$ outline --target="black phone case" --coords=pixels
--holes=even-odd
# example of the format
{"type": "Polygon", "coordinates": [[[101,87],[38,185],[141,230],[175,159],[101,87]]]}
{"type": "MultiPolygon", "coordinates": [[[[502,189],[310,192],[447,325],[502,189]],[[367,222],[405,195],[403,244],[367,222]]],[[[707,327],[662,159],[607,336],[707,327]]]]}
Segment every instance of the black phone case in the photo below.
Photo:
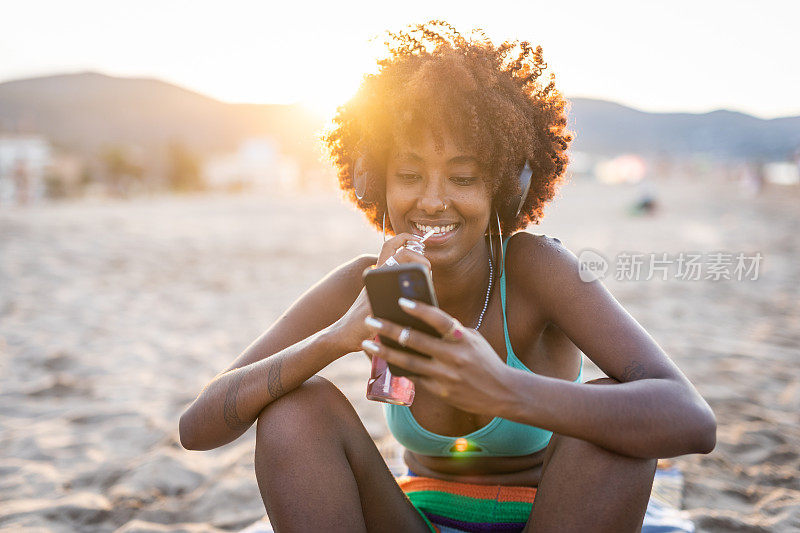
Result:
{"type": "MultiPolygon", "coordinates": [[[[371,267],[364,271],[363,278],[372,310],[375,317],[389,320],[402,326],[407,326],[439,338],[442,336],[430,325],[406,313],[398,304],[398,298],[403,297],[424,302],[438,307],[436,300],[432,282],[427,270],[423,265],[416,263],[404,263],[399,265],[383,266],[379,268],[371,267]]],[[[423,357],[430,357],[410,348],[404,348],[392,339],[379,335],[380,341],[387,346],[423,357]]],[[[389,368],[394,376],[411,376],[415,374],[389,363],[389,368]]]]}

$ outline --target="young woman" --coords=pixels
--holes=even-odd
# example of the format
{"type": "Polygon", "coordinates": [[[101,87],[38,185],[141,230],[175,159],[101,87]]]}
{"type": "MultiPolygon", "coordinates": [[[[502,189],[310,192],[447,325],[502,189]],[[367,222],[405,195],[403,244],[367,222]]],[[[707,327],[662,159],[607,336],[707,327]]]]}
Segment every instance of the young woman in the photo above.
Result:
{"type": "Polygon", "coordinates": [[[277,531],[636,531],[641,527],[658,458],[713,450],[717,423],[708,405],[659,346],[598,281],[582,282],[576,257],[555,238],[516,231],[538,221],[563,178],[570,135],[565,131],[565,101],[550,82],[543,86],[538,79],[545,67],[540,50],[518,42],[494,46],[488,39],[468,40],[444,22],[434,21],[391,36],[390,57],[380,62],[380,72],[366,77],[358,94],[337,112],[336,127],[324,137],[339,171],[340,185],[374,225],[391,234],[378,254],[360,256],[336,269],[300,297],[279,320],[207,386],[180,419],[180,437],[185,448],[205,451],[233,441],[257,420],[255,473],[270,520],[277,531]],[[411,407],[386,406],[388,425],[403,446],[410,475],[395,480],[351,405],[335,386],[315,374],[338,357],[361,349],[415,373],[416,397],[411,407]],[[412,301],[405,311],[429,323],[444,336],[440,339],[372,317],[361,278],[364,268],[383,265],[390,257],[398,263],[415,262],[430,268],[439,308],[412,301]],[[610,377],[582,384],[581,351],[610,377]],[[429,356],[424,359],[371,342],[378,332],[429,356]],[[402,246],[432,228],[438,232],[426,242],[424,255],[402,246]],[[528,176],[531,190],[522,194],[528,176]]]}

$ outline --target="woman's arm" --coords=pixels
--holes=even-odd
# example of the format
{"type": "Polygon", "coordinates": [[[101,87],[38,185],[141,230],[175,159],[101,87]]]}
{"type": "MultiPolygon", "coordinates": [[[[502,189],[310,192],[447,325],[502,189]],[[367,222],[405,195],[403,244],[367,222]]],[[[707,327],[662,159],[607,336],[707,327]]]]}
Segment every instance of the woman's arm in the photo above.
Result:
{"type": "Polygon", "coordinates": [[[668,457],[691,453],[708,453],[714,448],[716,439],[716,420],[710,407],[667,355],[633,317],[621,306],[600,281],[584,282],[579,279],[578,258],[556,240],[520,232],[514,253],[508,257],[510,271],[524,273],[515,277],[521,285],[520,289],[535,296],[549,320],[559,327],[600,369],[621,383],[602,386],[588,386],[509,369],[509,393],[499,416],[586,440],[621,454],[645,458],[668,457]]]}
{"type": "Polygon", "coordinates": [[[248,429],[267,405],[300,385],[334,360],[344,354],[337,345],[335,335],[330,328],[326,328],[277,353],[255,362],[226,372],[217,376],[209,383],[181,417],[179,423],[181,444],[188,450],[209,450],[233,441],[248,429]]]}
{"type": "Polygon", "coordinates": [[[335,270],[301,296],[273,325],[254,342],[224,371],[213,379],[181,416],[179,426],[181,443],[187,449],[206,450],[218,447],[234,440],[244,433],[269,403],[297,387],[330,363],[348,352],[350,347],[338,333],[336,322],[345,314],[356,299],[363,287],[361,276],[362,270],[374,262],[373,256],[361,256],[335,270]]]}
{"type": "Polygon", "coordinates": [[[642,458],[662,458],[694,453],[710,453],[715,445],[716,423],[713,413],[701,398],[695,399],[688,389],[693,389],[692,384],[684,385],[667,378],[643,378],[630,382],[594,387],[537,375],[509,368],[509,395],[498,416],[518,422],[548,429],[554,432],[582,439],[623,455],[642,458]]]}

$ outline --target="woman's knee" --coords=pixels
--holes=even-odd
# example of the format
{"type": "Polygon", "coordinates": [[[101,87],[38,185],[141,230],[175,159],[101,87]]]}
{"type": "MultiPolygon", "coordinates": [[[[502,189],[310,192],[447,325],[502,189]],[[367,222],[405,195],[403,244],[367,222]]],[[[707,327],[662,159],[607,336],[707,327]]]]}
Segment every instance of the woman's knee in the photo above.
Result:
{"type": "Polygon", "coordinates": [[[595,460],[600,458],[613,461],[619,459],[637,462],[645,462],[652,461],[655,465],[656,459],[651,459],[639,458],[623,455],[606,449],[588,441],[581,439],[564,435],[554,434],[551,440],[554,448],[558,451],[564,452],[571,457],[582,458],[593,457],[595,460]]]}
{"type": "Polygon", "coordinates": [[[635,531],[640,527],[649,499],[656,467],[656,460],[636,458],[621,455],[584,440],[555,433],[550,444],[554,447],[548,451],[536,499],[531,530],[558,531],[579,531],[588,530],[586,524],[593,524],[591,529],[601,531],[635,531]],[[564,509],[570,509],[569,517],[564,515],[564,509]]]}
{"type": "Polygon", "coordinates": [[[611,451],[585,440],[563,435],[553,434],[553,453],[575,465],[580,465],[579,469],[587,473],[592,470],[603,475],[615,475],[633,476],[644,481],[652,481],[657,465],[657,459],[637,458],[624,455],[611,451]]]}
{"type": "MultiPolygon", "coordinates": [[[[657,459],[636,458],[616,453],[588,441],[574,437],[558,434],[553,434],[545,460],[545,470],[555,455],[559,457],[558,462],[566,461],[586,471],[594,469],[595,471],[608,473],[616,471],[629,473],[652,479],[657,465],[657,459]]],[[[598,385],[620,384],[618,380],[608,377],[604,377],[585,382],[585,384],[598,385]]]]}
{"type": "Polygon", "coordinates": [[[257,441],[268,441],[274,444],[291,442],[301,438],[307,438],[310,434],[324,431],[329,422],[339,418],[338,413],[350,404],[338,388],[325,378],[315,375],[298,387],[270,403],[260,413],[257,422],[257,441]]]}

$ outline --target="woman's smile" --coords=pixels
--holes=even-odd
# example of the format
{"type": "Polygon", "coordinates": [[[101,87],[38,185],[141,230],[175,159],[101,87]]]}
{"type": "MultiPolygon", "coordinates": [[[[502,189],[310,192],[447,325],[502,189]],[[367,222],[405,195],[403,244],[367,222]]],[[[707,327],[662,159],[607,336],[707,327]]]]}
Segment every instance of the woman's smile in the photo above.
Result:
{"type": "Polygon", "coordinates": [[[413,234],[419,236],[423,235],[432,229],[436,232],[425,241],[425,245],[431,245],[435,246],[442,245],[449,241],[459,229],[461,224],[456,222],[452,223],[443,223],[445,222],[435,223],[431,222],[427,223],[420,221],[412,221],[411,225],[413,234]]]}

